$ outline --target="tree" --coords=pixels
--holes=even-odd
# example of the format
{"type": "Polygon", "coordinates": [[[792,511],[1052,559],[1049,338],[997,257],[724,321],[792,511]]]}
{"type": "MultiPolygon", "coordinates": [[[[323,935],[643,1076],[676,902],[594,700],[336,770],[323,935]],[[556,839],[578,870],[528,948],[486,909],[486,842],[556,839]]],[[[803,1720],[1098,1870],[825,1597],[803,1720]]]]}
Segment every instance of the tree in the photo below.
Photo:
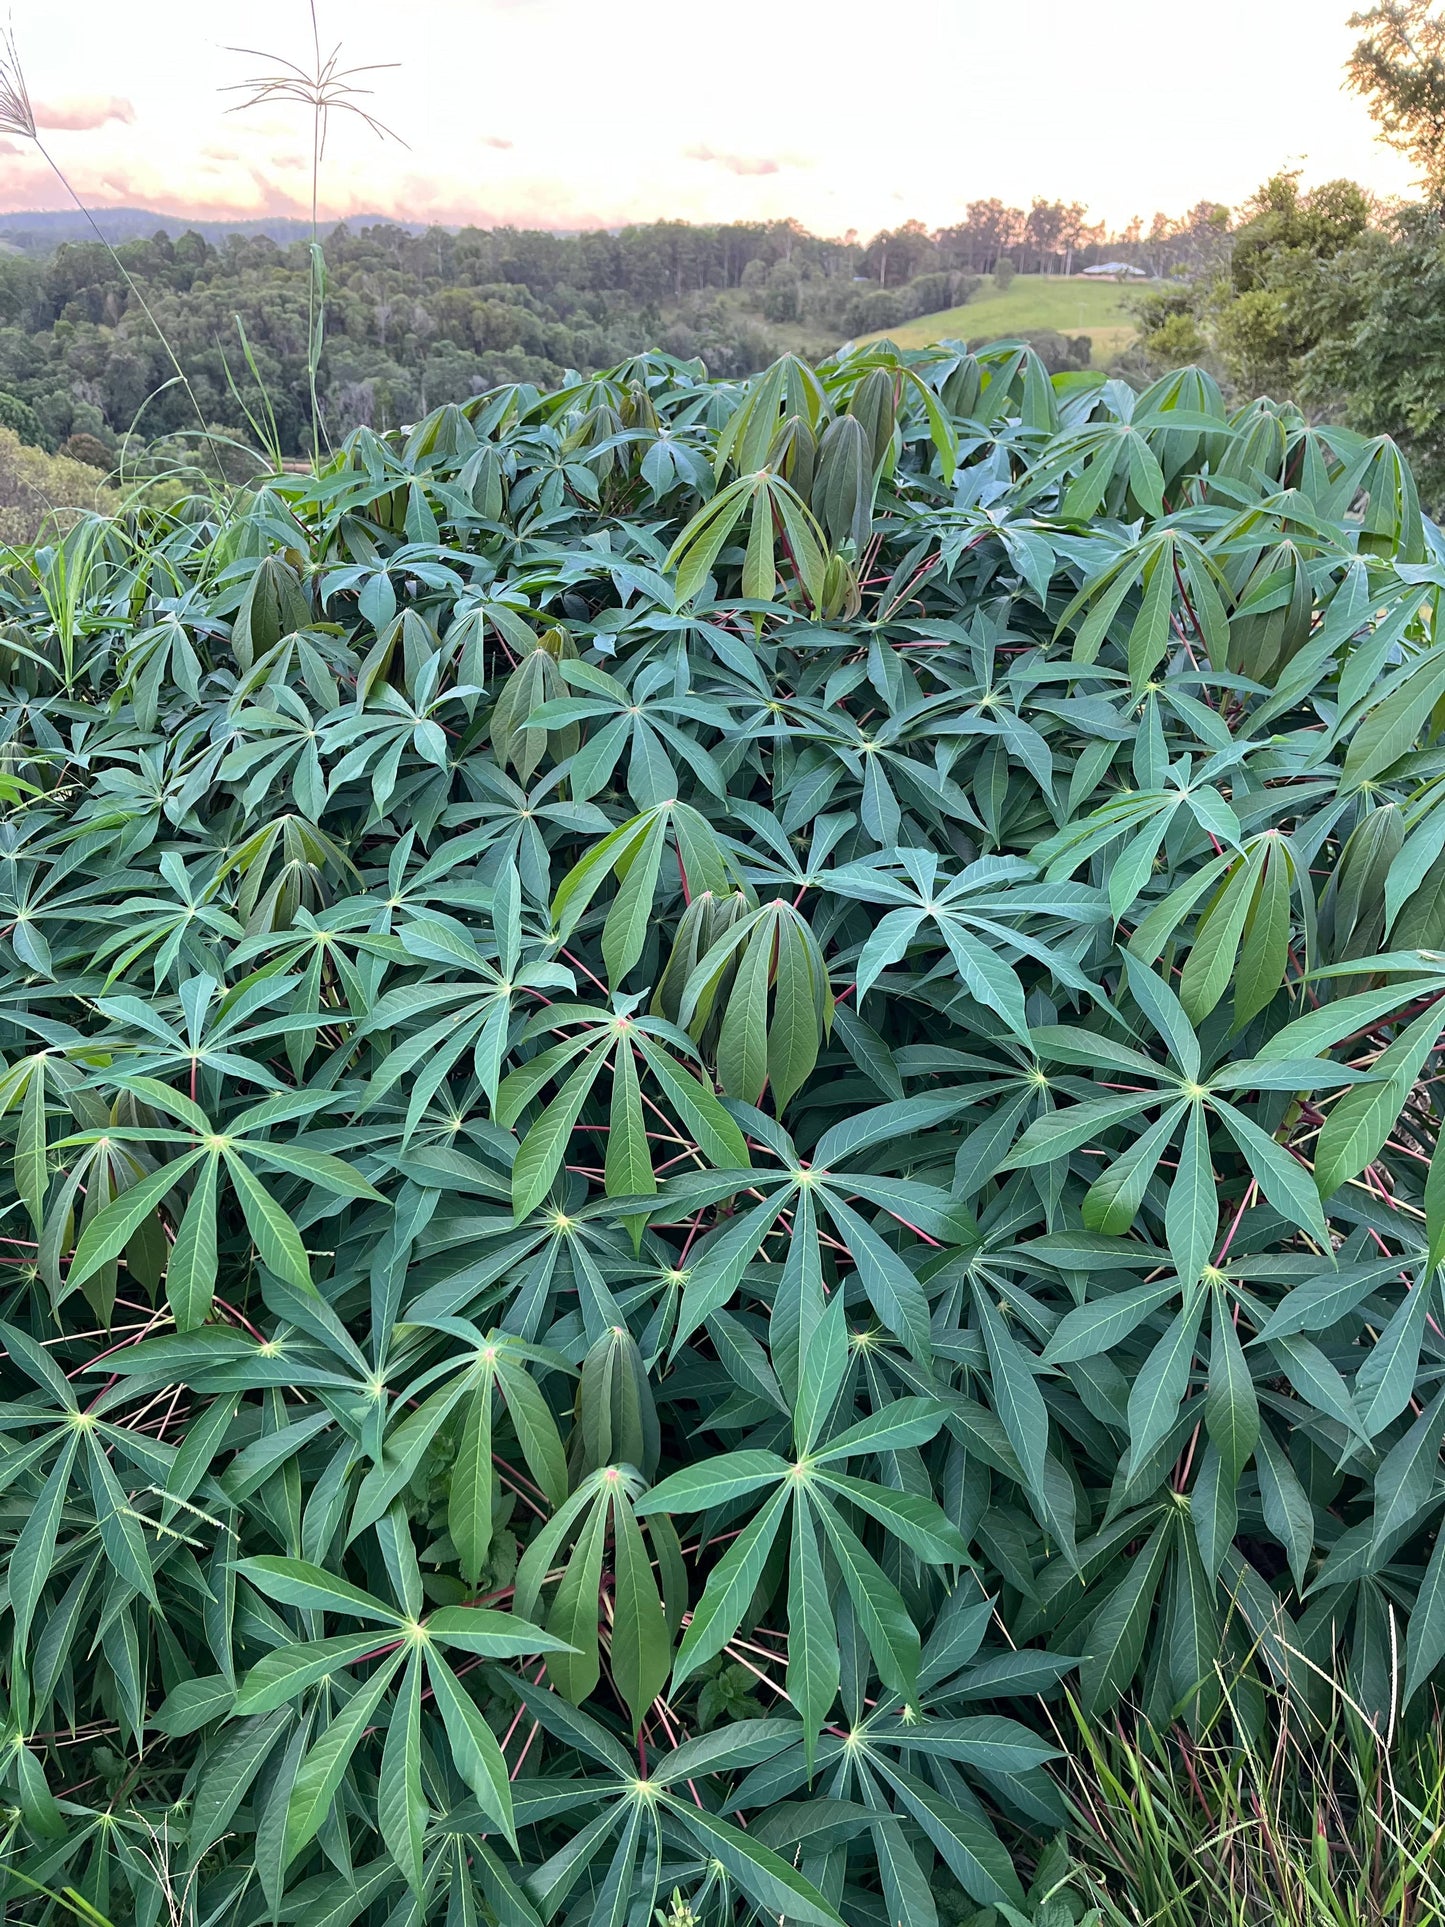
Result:
{"type": "Polygon", "coordinates": [[[1386,140],[1415,161],[1422,171],[1423,185],[1433,198],[1445,193],[1445,19],[1436,9],[1435,0],[1381,0],[1369,10],[1352,16],[1348,25],[1363,31],[1346,68],[1350,87],[1365,98],[1386,140]]]}
{"type": "Polygon", "coordinates": [[[1074,202],[1061,206],[1059,241],[1065,252],[1063,271],[1066,275],[1073,270],[1075,254],[1103,237],[1104,230],[1102,223],[1090,227],[1087,222],[1087,209],[1082,203],[1074,202]]]}
{"type": "Polygon", "coordinates": [[[894,231],[881,231],[868,246],[861,265],[861,271],[879,282],[880,287],[897,287],[933,265],[936,257],[935,243],[919,220],[910,220],[894,231]]]}
{"type": "Polygon", "coordinates": [[[1283,172],[1267,181],[1245,210],[1249,218],[1236,233],[1231,259],[1231,279],[1241,294],[1294,275],[1311,263],[1333,260],[1368,228],[1371,209],[1370,197],[1356,182],[1333,180],[1302,194],[1297,172],[1283,172]]]}
{"type": "Polygon", "coordinates": [[[1389,241],[1372,221],[1376,210],[1369,194],[1356,183],[1339,179],[1302,192],[1297,172],[1282,172],[1265,182],[1244,208],[1244,221],[1230,232],[1227,211],[1204,202],[1180,223],[1158,216],[1143,253],[1159,278],[1170,263],[1186,267],[1186,275],[1143,296],[1138,305],[1144,352],[1154,363],[1169,366],[1206,360],[1242,390],[1309,400],[1338,416],[1341,393],[1322,386],[1321,370],[1331,360],[1325,346],[1345,342],[1362,314],[1371,266],[1389,241]]]}
{"type": "Polygon", "coordinates": [[[1223,204],[1205,200],[1196,204],[1186,217],[1177,258],[1186,271],[1193,273],[1217,269],[1227,259],[1231,245],[1231,209],[1223,204]]]}
{"type": "Polygon", "coordinates": [[[1424,500],[1438,513],[1445,500],[1445,220],[1438,206],[1414,204],[1400,210],[1388,232],[1376,232],[1338,261],[1329,286],[1335,310],[1325,316],[1318,340],[1300,365],[1300,389],[1307,402],[1343,410],[1350,425],[1369,433],[1393,433],[1409,449],[1424,500]]]}
{"type": "Polygon", "coordinates": [[[1159,280],[1167,272],[1181,225],[1178,221],[1160,212],[1156,212],[1147,235],[1140,240],[1139,249],[1143,263],[1152,277],[1159,280]]]}
{"type": "Polygon", "coordinates": [[[1024,224],[1024,240],[1026,248],[1032,248],[1038,258],[1039,272],[1047,272],[1049,260],[1058,253],[1069,220],[1069,210],[1060,202],[1049,202],[1040,197],[1035,197],[1024,224]]]}
{"type": "Polygon", "coordinates": [[[0,392],[0,426],[9,429],[25,444],[53,448],[53,444],[45,434],[35,410],[24,401],[9,393],[0,392]]]}
{"type": "Polygon", "coordinates": [[[964,223],[941,231],[936,238],[945,265],[985,273],[992,272],[1000,254],[1018,243],[1023,231],[1024,217],[1022,210],[1007,206],[995,198],[968,203],[964,223]]]}

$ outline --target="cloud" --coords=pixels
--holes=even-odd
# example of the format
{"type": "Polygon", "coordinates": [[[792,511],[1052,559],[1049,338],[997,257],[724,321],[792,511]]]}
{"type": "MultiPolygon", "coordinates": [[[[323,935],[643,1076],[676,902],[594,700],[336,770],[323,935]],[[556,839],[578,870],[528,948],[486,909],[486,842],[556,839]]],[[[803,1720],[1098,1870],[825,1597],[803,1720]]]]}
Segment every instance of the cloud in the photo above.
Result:
{"type": "Polygon", "coordinates": [[[484,136],[481,144],[487,147],[499,150],[511,150],[515,144],[512,139],[495,136],[484,136]]]}
{"type": "Polygon", "coordinates": [[[41,129],[53,131],[93,131],[113,122],[129,124],[136,120],[135,108],[129,99],[116,96],[69,96],[50,102],[36,103],[33,110],[36,124],[41,129]]]}
{"type": "Polygon", "coordinates": [[[260,214],[301,219],[308,211],[308,202],[304,193],[291,191],[271,178],[262,167],[247,164],[245,169],[255,190],[255,204],[260,214]]]}
{"type": "Polygon", "coordinates": [[[704,144],[699,144],[685,150],[685,157],[703,163],[715,164],[736,176],[749,177],[772,175],[779,172],[783,163],[779,159],[768,156],[751,156],[732,153],[721,153],[704,144]]]}
{"type": "MultiPolygon", "coordinates": [[[[271,216],[300,217],[309,212],[309,197],[291,193],[238,155],[230,159],[208,158],[195,164],[185,188],[177,190],[152,166],[119,161],[101,165],[81,163],[66,170],[80,198],[93,209],[141,208],[182,220],[246,221],[271,216]]],[[[43,163],[28,147],[8,157],[0,146],[0,210],[52,210],[57,204],[53,180],[43,163]]],[[[339,211],[325,213],[330,221],[339,211]]]]}
{"type": "Polygon", "coordinates": [[[36,100],[35,105],[35,125],[53,133],[87,133],[115,119],[129,124],[135,117],[135,108],[118,94],[67,94],[59,100],[36,100]]]}

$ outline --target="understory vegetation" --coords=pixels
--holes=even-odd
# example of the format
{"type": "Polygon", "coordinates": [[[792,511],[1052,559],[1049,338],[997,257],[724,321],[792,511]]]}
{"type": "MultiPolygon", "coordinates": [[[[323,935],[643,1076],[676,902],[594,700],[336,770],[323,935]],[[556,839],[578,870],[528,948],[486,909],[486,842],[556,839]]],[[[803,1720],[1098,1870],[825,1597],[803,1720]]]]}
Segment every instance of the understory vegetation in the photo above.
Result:
{"type": "Polygon", "coordinates": [[[0,1135],[0,1591],[6,1641],[0,1893],[12,1920],[164,1923],[799,1923],[1341,1920],[1435,1918],[1445,1571],[1441,1481],[1445,1166],[1435,1154],[1445,989],[1445,554],[1398,450],[1263,401],[1229,413],[1209,375],[1186,369],[1139,393],[1008,344],[784,359],[743,384],[654,353],[555,391],[511,383],[237,493],[91,519],[0,568],[0,1135]],[[1243,1826],[1265,1811],[1313,1867],[1314,1913],[1243,1826]],[[1279,1791],[1278,1747],[1328,1763],[1279,1791]]]}

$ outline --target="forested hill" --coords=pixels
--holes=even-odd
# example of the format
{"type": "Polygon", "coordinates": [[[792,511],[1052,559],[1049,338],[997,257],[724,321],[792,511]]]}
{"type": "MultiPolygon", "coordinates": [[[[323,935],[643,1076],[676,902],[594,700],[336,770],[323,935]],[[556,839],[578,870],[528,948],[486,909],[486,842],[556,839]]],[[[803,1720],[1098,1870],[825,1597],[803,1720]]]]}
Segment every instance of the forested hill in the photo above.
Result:
{"type": "MultiPolygon", "coordinates": [[[[786,349],[819,355],[844,340],[958,304],[1007,250],[1024,271],[1058,272],[1086,264],[1104,244],[1101,230],[1083,229],[1083,208],[1038,202],[1030,213],[980,201],[957,226],[930,233],[914,221],[864,243],[815,237],[792,222],[708,226],[674,222],[571,234],[511,229],[339,226],[326,237],[326,341],[320,376],[324,421],[335,436],[362,422],[381,428],[418,418],[432,405],[514,379],[552,386],[571,368],[588,373],[648,346],[703,360],[714,376],[747,374],[786,349]]],[[[63,244],[43,258],[22,251],[0,256],[0,420],[53,448],[75,434],[98,438],[109,448],[135,424],[145,441],[195,429],[195,414],[138,296],[140,292],[185,370],[210,424],[242,433],[265,388],[286,453],[303,453],[307,440],[308,242],[253,234],[161,233],[121,242],[117,255],[96,241],[63,244]]]]}
{"type": "MultiPolygon", "coordinates": [[[[570,236],[510,229],[412,232],[397,226],[339,227],[326,238],[326,333],[321,378],[324,418],[339,433],[361,422],[384,428],[417,417],[433,404],[512,379],[554,384],[567,368],[593,370],[650,344],[683,356],[702,355],[714,374],[740,374],[768,359],[781,321],[799,346],[810,327],[820,349],[875,319],[854,279],[861,250],[812,237],[789,225],[706,227],[672,223],[570,236]]],[[[264,385],[286,451],[302,450],[307,434],[308,261],[306,243],[231,234],[220,246],[190,233],[126,242],[115,255],[97,242],[63,245],[42,261],[16,254],[0,258],[0,389],[33,409],[41,440],[53,447],[78,432],[111,441],[135,425],[147,440],[196,426],[193,411],[136,293],[139,288],[192,383],[210,423],[242,431],[264,385]]],[[[909,313],[945,304],[960,277],[944,275],[904,305],[909,313]]]]}

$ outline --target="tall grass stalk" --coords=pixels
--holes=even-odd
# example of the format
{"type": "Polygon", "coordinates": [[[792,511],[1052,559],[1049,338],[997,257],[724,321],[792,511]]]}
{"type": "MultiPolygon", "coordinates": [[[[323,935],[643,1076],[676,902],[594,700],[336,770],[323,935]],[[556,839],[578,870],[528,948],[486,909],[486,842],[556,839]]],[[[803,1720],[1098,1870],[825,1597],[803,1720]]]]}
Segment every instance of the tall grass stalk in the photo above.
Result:
{"type": "Polygon", "coordinates": [[[248,48],[230,49],[247,57],[277,62],[277,71],[256,75],[225,90],[247,95],[231,112],[287,101],[303,104],[311,112],[311,171],[308,303],[308,383],[311,414],[313,459],[319,461],[325,433],[318,383],[325,322],[326,264],[319,230],[319,181],[332,111],[354,114],[380,139],[401,139],[361,103],[374,90],[357,84],[359,77],[398,65],[394,61],[342,68],[342,48],[339,42],[323,57],[316,0],[308,0],[312,42],[312,63],[309,69],[280,56],[248,48]]]}

